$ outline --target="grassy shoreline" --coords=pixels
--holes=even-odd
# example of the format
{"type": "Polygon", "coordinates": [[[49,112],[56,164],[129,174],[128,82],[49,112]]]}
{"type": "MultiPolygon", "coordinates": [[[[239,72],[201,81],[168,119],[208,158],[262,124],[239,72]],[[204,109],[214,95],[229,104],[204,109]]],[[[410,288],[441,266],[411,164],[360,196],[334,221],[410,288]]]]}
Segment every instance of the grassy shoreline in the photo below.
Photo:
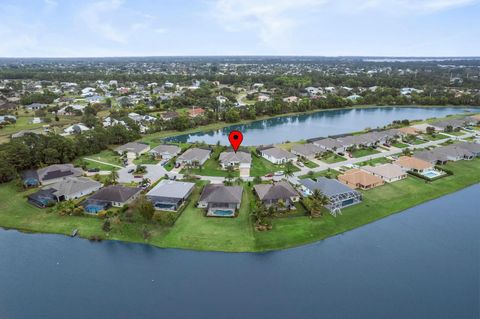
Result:
{"type": "MultiPolygon", "coordinates": [[[[251,222],[248,203],[253,195],[245,185],[244,203],[237,218],[232,219],[204,218],[202,210],[193,206],[200,193],[199,188],[194,192],[189,204],[173,227],[166,227],[147,225],[151,233],[150,240],[144,240],[141,234],[145,224],[138,221],[134,223],[124,223],[120,226],[114,226],[112,231],[103,237],[108,240],[117,240],[127,242],[142,243],[164,248],[171,248],[207,251],[240,252],[261,252],[291,248],[322,240],[345,232],[454,192],[475,184],[480,183],[480,158],[472,161],[463,161],[447,164],[446,167],[454,172],[453,176],[446,177],[428,184],[424,181],[411,176],[407,179],[364,192],[364,201],[360,204],[344,209],[341,216],[335,218],[329,215],[319,218],[311,219],[307,217],[277,218],[272,219],[273,230],[265,232],[254,231],[251,222]]],[[[28,192],[18,193],[14,184],[0,185],[0,197],[5,199],[0,205],[0,227],[34,233],[52,233],[70,235],[72,230],[78,228],[83,239],[93,235],[104,234],[101,229],[103,220],[95,217],[60,216],[34,207],[28,204],[24,197],[28,192]]]]}

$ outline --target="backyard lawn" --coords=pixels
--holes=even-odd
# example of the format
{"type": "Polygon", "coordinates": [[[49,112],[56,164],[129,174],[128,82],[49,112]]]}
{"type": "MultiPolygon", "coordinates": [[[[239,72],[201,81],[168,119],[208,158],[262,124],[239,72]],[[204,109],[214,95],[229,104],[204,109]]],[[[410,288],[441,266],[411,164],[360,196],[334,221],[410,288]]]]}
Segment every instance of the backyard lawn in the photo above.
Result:
{"type": "Polygon", "coordinates": [[[408,145],[404,143],[398,142],[394,143],[391,145],[398,148],[404,148],[408,147],[408,145]]]}
{"type": "Polygon", "coordinates": [[[431,134],[426,134],[422,135],[423,138],[429,141],[433,141],[445,139],[450,138],[449,136],[440,133],[436,133],[436,134],[429,135],[431,134]]]}
{"type": "MultiPolygon", "coordinates": [[[[249,213],[249,203],[253,201],[254,195],[246,184],[239,216],[235,218],[206,218],[203,210],[195,208],[202,187],[196,188],[188,205],[173,227],[164,227],[154,223],[146,223],[138,216],[131,222],[123,221],[119,224],[112,224],[112,230],[107,233],[102,230],[103,219],[92,216],[61,216],[48,210],[39,209],[27,203],[25,196],[34,190],[20,192],[14,183],[0,184],[0,196],[3,200],[0,204],[0,226],[7,228],[15,228],[23,230],[70,235],[73,229],[78,229],[82,237],[95,235],[110,239],[149,243],[157,246],[205,250],[236,251],[261,251],[286,248],[308,243],[341,233],[419,204],[461,189],[470,185],[480,182],[480,158],[470,161],[462,161],[446,164],[444,168],[453,171],[454,175],[445,177],[430,183],[418,178],[410,176],[405,180],[385,185],[362,193],[364,198],[363,203],[343,209],[342,214],[335,218],[329,215],[319,218],[297,217],[275,218],[271,220],[273,227],[271,231],[259,232],[253,230],[249,213]],[[144,239],[143,234],[146,229],[149,233],[149,239],[144,239]]],[[[200,187],[206,182],[197,182],[200,187]]],[[[331,169],[330,174],[338,173],[331,169]]]]}

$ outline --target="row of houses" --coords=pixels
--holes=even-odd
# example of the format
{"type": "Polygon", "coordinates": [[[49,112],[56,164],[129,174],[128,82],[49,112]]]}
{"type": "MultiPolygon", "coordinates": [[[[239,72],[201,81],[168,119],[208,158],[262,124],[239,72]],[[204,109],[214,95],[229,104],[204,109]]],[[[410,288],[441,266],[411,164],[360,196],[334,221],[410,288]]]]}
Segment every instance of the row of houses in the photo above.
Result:
{"type": "Polygon", "coordinates": [[[459,143],[438,147],[431,150],[427,150],[415,153],[413,156],[417,158],[433,164],[444,164],[449,161],[470,160],[474,159],[476,157],[480,156],[480,144],[467,142],[459,143]]]}

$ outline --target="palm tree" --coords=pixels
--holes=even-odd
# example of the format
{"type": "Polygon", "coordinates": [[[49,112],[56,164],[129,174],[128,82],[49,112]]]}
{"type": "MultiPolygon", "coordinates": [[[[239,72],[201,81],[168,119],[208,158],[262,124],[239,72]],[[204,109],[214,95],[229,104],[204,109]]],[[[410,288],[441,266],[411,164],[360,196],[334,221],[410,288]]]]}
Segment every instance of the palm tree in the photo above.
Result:
{"type": "Polygon", "coordinates": [[[294,170],[294,166],[291,162],[287,162],[285,165],[284,171],[284,175],[287,177],[289,177],[293,176],[294,170]]]}
{"type": "Polygon", "coordinates": [[[311,216],[322,215],[323,210],[321,208],[329,204],[330,202],[329,198],[323,194],[320,190],[317,189],[312,193],[311,198],[311,216]]]}
{"type": "Polygon", "coordinates": [[[116,170],[112,170],[109,176],[109,178],[112,183],[112,184],[116,184],[119,177],[119,175],[117,171],[116,170]]]}

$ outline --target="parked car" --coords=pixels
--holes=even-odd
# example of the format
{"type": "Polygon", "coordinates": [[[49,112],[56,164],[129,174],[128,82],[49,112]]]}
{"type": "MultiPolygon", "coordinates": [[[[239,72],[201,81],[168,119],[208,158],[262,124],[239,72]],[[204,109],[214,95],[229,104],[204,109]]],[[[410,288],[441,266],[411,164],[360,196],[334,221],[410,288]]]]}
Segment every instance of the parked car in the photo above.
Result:
{"type": "Polygon", "coordinates": [[[297,162],[298,166],[302,167],[306,166],[301,162],[297,162]]]}
{"type": "Polygon", "coordinates": [[[98,168],[92,168],[87,170],[89,171],[87,172],[95,173],[93,172],[98,172],[101,170],[98,168]]]}
{"type": "Polygon", "coordinates": [[[129,169],[128,172],[130,174],[131,174],[136,170],[132,168],[133,169],[129,169]]]}
{"type": "Polygon", "coordinates": [[[271,173],[267,174],[263,177],[269,178],[273,177],[273,174],[271,173]]]}
{"type": "Polygon", "coordinates": [[[180,163],[176,163],[175,166],[175,168],[178,168],[182,165],[180,163]]]}
{"type": "Polygon", "coordinates": [[[274,176],[283,176],[284,174],[284,172],[282,171],[278,171],[274,173],[274,176]]]}

